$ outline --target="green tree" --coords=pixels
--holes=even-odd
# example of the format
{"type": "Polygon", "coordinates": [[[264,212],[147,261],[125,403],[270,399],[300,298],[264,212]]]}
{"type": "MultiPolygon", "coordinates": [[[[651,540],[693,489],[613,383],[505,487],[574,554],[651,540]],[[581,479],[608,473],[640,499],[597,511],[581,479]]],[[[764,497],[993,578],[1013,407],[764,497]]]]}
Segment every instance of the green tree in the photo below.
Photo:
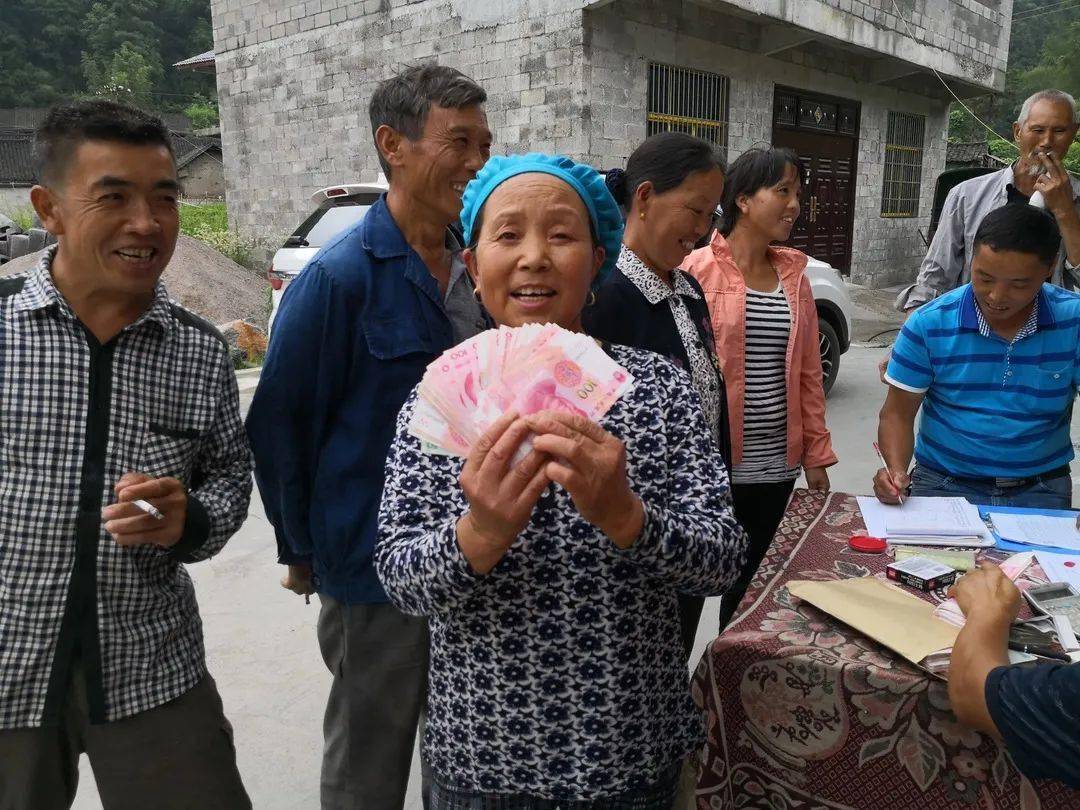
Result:
{"type": "Polygon", "coordinates": [[[88,90],[93,93],[114,94],[109,88],[117,86],[128,87],[123,81],[131,82],[129,90],[134,101],[136,93],[141,105],[147,105],[154,85],[162,79],[163,71],[159,50],[160,30],[150,18],[154,5],[146,0],[102,0],[92,4],[85,18],[86,46],[82,56],[83,70],[88,90]]]}
{"type": "Polygon", "coordinates": [[[68,97],[84,89],[79,63],[79,56],[82,50],[83,34],[80,23],[85,14],[87,0],[3,0],[3,24],[0,28],[0,107],[38,106],[68,97]]]}
{"type": "Polygon", "coordinates": [[[108,64],[102,69],[94,63],[87,63],[86,67],[89,86],[92,93],[145,108],[152,108],[152,90],[154,83],[155,70],[149,59],[129,42],[123,42],[108,64]]]}
{"type": "MultiPolygon", "coordinates": [[[[1001,136],[1011,139],[1011,129],[1024,99],[1037,90],[1051,88],[1061,89],[1080,96],[1080,66],[1074,55],[1080,39],[1080,4],[1050,3],[1045,0],[1015,0],[1008,63],[1004,92],[969,100],[968,105],[1001,136]]],[[[950,116],[949,136],[951,140],[981,140],[989,134],[955,103],[950,116]]]]}

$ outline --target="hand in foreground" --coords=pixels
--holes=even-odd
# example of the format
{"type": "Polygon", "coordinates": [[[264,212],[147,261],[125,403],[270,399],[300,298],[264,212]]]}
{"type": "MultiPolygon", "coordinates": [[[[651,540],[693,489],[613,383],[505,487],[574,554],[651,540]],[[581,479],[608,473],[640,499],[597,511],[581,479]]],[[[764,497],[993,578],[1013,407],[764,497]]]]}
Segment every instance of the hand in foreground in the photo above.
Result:
{"type": "Polygon", "coordinates": [[[315,592],[312,567],[309,563],[288,564],[286,576],[279,581],[282,587],[298,595],[308,597],[315,592]]]}
{"type": "Polygon", "coordinates": [[[130,472],[123,475],[113,489],[119,502],[106,507],[102,512],[102,518],[105,528],[120,546],[154,545],[164,548],[172,547],[181,539],[185,525],[188,496],[183,484],[175,478],[152,478],[146,474],[130,472]],[[133,504],[134,500],[145,500],[165,516],[163,520],[156,519],[133,504]]]}
{"type": "Polygon", "coordinates": [[[878,469],[873,480],[874,495],[884,504],[899,504],[901,496],[906,495],[911,485],[911,478],[906,472],[887,469],[883,467],[878,469]]]}
{"type": "Polygon", "coordinates": [[[470,508],[458,521],[457,529],[459,545],[473,569],[479,573],[486,573],[494,567],[528,524],[536,504],[549,482],[544,466],[550,459],[541,452],[534,450],[519,463],[513,463],[513,457],[529,432],[526,422],[512,412],[503,415],[475,444],[466,461],[460,477],[460,484],[470,508]]]}
{"type": "Polygon", "coordinates": [[[815,491],[827,492],[830,488],[830,483],[826,467],[808,467],[804,471],[808,489],[815,491]]]}
{"type": "Polygon", "coordinates": [[[958,579],[949,591],[949,596],[955,598],[965,616],[969,619],[985,620],[992,623],[1008,624],[1017,616],[1020,607],[1021,597],[1019,589],[996,565],[982,564],[976,569],[967,573],[958,579]]]}
{"type": "Polygon", "coordinates": [[[564,412],[544,411],[527,417],[526,422],[535,434],[534,447],[550,456],[545,468],[549,478],[566,489],[582,517],[605,533],[620,548],[629,548],[640,534],[644,521],[644,506],[629,486],[626,474],[625,444],[591,420],[564,412]]]}

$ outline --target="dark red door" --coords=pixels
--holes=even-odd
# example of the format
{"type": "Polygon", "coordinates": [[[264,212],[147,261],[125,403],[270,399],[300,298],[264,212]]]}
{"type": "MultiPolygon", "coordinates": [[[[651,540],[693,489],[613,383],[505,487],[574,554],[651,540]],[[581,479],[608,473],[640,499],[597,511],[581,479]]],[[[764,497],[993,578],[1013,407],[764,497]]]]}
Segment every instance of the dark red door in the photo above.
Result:
{"type": "Polygon", "coordinates": [[[779,119],[785,114],[781,104],[789,107],[792,91],[778,91],[774,114],[773,145],[793,149],[800,158],[804,167],[802,209],[788,244],[831,265],[845,274],[850,271],[855,189],[858,109],[850,102],[838,104],[836,100],[823,100],[817,97],[800,96],[794,102],[797,114],[791,116],[793,125],[783,125],[779,119]],[[833,131],[814,131],[829,128],[833,131]]]}

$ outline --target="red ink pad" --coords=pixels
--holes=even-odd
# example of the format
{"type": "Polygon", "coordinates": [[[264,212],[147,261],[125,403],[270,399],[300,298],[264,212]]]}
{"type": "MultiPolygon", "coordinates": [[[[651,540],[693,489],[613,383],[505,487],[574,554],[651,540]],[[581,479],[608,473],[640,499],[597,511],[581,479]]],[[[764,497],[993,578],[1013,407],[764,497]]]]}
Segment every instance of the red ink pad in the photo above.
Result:
{"type": "Polygon", "coordinates": [[[862,534],[850,536],[848,543],[853,550],[865,553],[880,553],[885,551],[887,545],[885,540],[880,538],[862,534]]]}

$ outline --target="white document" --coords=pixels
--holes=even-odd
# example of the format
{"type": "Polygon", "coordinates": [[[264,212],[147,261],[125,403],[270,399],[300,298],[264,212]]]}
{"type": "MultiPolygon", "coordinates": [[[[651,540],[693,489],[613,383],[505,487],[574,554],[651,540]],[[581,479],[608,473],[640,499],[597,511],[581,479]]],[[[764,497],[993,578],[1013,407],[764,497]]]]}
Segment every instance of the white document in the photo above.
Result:
{"type": "Polygon", "coordinates": [[[1049,582],[1064,582],[1072,585],[1074,589],[1080,592],[1080,556],[1074,555],[1053,553],[1039,550],[1034,553],[1049,582]]]}
{"type": "Polygon", "coordinates": [[[903,505],[885,505],[872,496],[859,496],[857,500],[869,535],[908,545],[929,545],[984,548],[994,546],[995,540],[980,516],[977,508],[962,498],[914,496],[906,498],[903,505]]]}
{"type": "Polygon", "coordinates": [[[1050,546],[1080,552],[1080,533],[1077,529],[1076,518],[1032,514],[996,512],[990,511],[988,516],[998,535],[1006,540],[1022,544],[1050,546]]]}

